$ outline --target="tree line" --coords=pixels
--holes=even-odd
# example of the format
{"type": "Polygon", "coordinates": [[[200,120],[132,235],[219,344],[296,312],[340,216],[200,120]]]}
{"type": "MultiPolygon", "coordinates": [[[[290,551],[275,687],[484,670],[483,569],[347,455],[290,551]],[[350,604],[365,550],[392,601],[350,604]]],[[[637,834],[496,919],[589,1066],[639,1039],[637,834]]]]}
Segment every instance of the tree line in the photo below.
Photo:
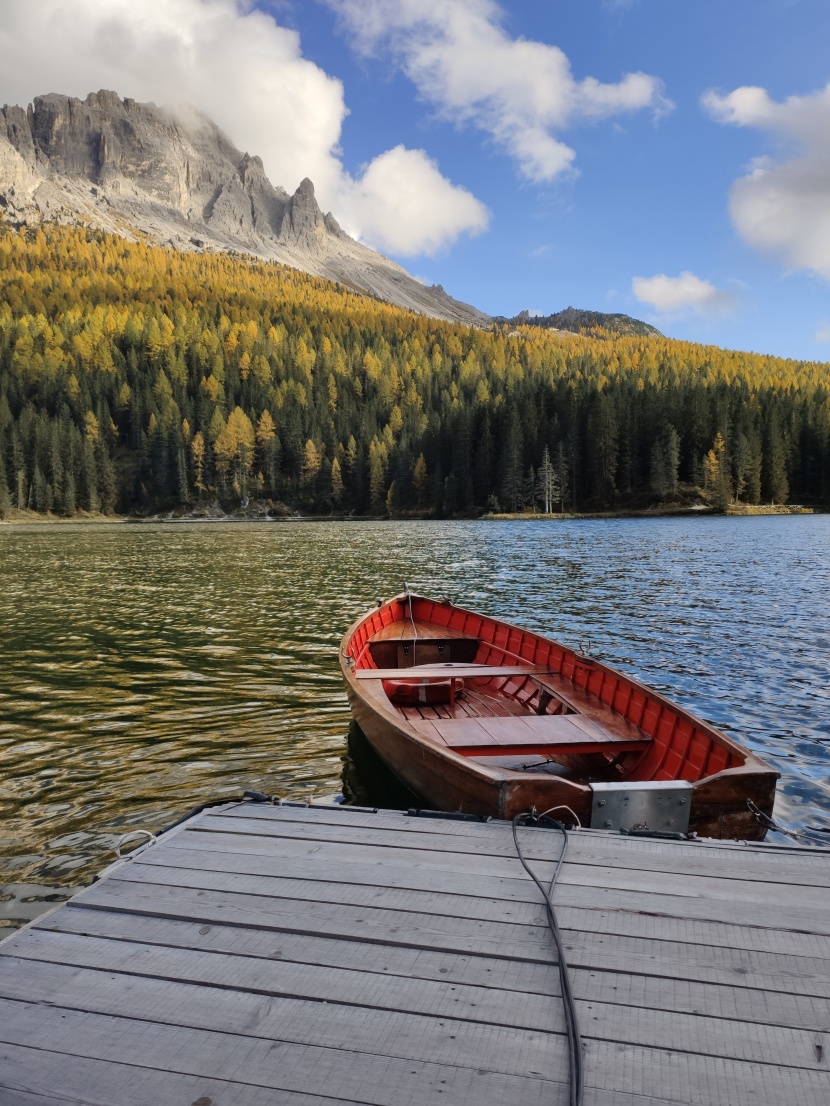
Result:
{"type": "Polygon", "coordinates": [[[648,335],[562,334],[534,327],[478,329],[428,319],[282,266],[231,254],[184,253],[79,227],[12,228],[0,222],[0,514],[14,507],[72,515],[81,510],[124,513],[249,498],[275,500],[304,511],[452,515],[492,510],[582,510],[668,503],[693,492],[719,508],[733,501],[830,503],[830,375],[827,365],[735,352],[648,335]]]}

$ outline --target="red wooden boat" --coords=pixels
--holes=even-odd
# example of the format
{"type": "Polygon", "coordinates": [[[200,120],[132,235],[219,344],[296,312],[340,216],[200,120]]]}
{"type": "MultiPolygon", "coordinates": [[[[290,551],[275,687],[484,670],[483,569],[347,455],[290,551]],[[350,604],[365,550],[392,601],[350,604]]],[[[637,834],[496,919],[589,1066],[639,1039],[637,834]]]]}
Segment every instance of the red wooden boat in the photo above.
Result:
{"type": "Polygon", "coordinates": [[[340,660],[354,718],[372,746],[393,773],[433,808],[507,818],[535,807],[538,812],[559,809],[559,817],[586,825],[645,832],[690,830],[706,836],[759,840],[765,833],[748,804],[771,816],[778,772],[721,732],[640,683],[593,658],[509,623],[407,592],[376,607],[353,624],[341,641],[340,660]]]}

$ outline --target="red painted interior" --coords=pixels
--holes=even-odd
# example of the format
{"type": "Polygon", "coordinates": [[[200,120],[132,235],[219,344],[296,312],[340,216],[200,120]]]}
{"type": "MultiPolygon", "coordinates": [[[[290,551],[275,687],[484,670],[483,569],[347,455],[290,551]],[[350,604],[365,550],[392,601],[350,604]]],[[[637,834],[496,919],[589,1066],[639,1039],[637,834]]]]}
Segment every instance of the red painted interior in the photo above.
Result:
{"type": "MultiPolygon", "coordinates": [[[[521,662],[546,667],[597,698],[652,738],[644,754],[632,754],[624,772],[641,780],[684,779],[693,782],[727,768],[739,767],[746,761],[740,752],[718,742],[716,733],[639,684],[556,643],[496,620],[428,599],[413,598],[412,615],[417,621],[456,631],[480,641],[474,662],[491,665],[514,665],[521,662]]],[[[409,603],[397,599],[373,612],[356,627],[346,649],[358,668],[376,668],[367,646],[370,637],[392,622],[404,622],[410,618],[409,603]]],[[[491,680],[494,691],[533,710],[538,705],[540,692],[530,676],[513,676],[491,680]]],[[[560,708],[554,700],[548,709],[551,713],[560,708]]]]}

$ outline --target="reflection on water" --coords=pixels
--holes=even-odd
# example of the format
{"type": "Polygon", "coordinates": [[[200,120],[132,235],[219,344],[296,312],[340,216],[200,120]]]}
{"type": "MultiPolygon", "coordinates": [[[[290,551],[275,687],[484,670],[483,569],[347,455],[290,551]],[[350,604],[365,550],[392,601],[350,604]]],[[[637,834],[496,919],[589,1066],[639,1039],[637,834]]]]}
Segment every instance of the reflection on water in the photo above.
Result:
{"type": "MultiPolygon", "coordinates": [[[[337,662],[337,645],[345,628],[376,599],[399,591],[405,579],[417,590],[442,595],[591,649],[596,655],[647,681],[749,744],[784,773],[775,814],[790,825],[825,827],[830,796],[830,517],[712,518],[563,522],[307,523],[0,527],[0,799],[2,810],[0,922],[26,919],[107,865],[118,837],[129,828],[160,829],[202,801],[254,789],[298,799],[361,795],[359,755],[341,780],[349,715],[337,662]]],[[[383,802],[405,806],[411,802],[389,792],[383,802]]]]}
{"type": "Polygon", "coordinates": [[[414,792],[390,770],[374,751],[357,724],[352,721],[349,726],[342,770],[342,797],[344,803],[355,806],[374,807],[383,807],[402,810],[426,806],[425,801],[414,792]]]}

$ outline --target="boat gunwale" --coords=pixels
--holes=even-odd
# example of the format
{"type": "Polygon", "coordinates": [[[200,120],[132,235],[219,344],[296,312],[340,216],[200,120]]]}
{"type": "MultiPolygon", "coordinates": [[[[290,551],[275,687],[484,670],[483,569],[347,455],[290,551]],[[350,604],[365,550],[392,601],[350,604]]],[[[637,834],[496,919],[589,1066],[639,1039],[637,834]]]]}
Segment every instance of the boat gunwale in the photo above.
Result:
{"type": "MultiPolygon", "coordinates": [[[[443,756],[451,757],[454,762],[473,766],[476,774],[505,784],[545,774],[506,769],[493,770],[447,747],[438,745],[422,734],[412,722],[399,714],[386,709],[382,701],[365,695],[356,676],[358,662],[345,651],[358,629],[379,611],[396,603],[422,601],[448,607],[463,614],[497,623],[521,635],[529,635],[547,644],[552,644],[573,658],[574,668],[578,665],[608,673],[627,687],[645,694],[648,699],[673,712],[681,719],[700,731],[715,744],[741,759],[742,763],[726,767],[700,777],[692,782],[693,787],[743,775],[761,775],[778,780],[782,775],[748,748],[662,693],[606,663],[584,654],[538,632],[524,628],[499,617],[470,610],[446,600],[436,600],[418,593],[404,592],[381,602],[358,617],[344,633],[339,649],[341,669],[354,694],[402,733],[443,756]]],[[[514,652],[490,642],[494,648],[521,661],[526,660],[514,652]]],[[[600,699],[618,717],[625,719],[625,715],[600,699]]],[[[590,789],[590,785],[571,780],[570,785],[590,789]]],[[[369,643],[367,638],[361,649],[358,659],[362,658],[369,643]]],[[[582,688],[571,679],[574,686],[591,694],[587,688],[582,688]]],[[[568,681],[560,670],[559,675],[568,681]]]]}

